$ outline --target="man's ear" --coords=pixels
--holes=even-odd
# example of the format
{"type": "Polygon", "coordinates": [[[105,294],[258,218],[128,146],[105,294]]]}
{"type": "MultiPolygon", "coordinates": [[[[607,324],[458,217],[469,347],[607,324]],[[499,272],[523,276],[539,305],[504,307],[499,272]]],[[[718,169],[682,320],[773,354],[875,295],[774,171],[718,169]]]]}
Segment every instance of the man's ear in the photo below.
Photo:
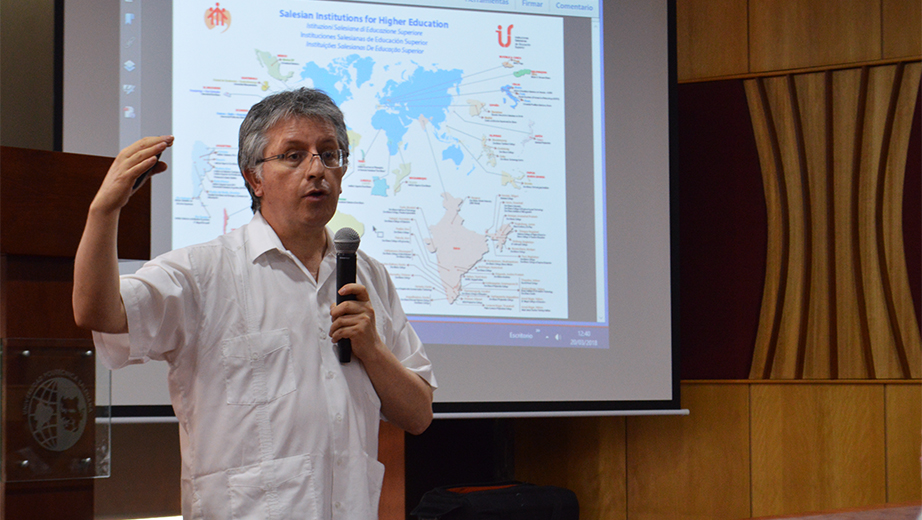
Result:
{"type": "Polygon", "coordinates": [[[261,183],[261,179],[251,170],[247,170],[243,172],[244,178],[249,185],[256,197],[262,197],[261,183]]]}

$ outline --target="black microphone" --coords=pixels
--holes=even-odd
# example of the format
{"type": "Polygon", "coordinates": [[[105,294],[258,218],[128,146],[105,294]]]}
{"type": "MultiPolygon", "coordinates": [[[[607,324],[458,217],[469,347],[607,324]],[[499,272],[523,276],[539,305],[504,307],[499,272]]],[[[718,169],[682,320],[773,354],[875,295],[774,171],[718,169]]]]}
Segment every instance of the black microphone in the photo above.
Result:
{"type": "MultiPolygon", "coordinates": [[[[338,230],[334,237],[334,244],[336,252],[337,305],[345,301],[356,300],[355,295],[340,295],[338,290],[347,284],[356,282],[356,254],[360,241],[360,236],[354,229],[346,227],[338,230]]],[[[348,364],[351,360],[352,349],[350,339],[345,338],[337,342],[339,362],[348,364]]]]}

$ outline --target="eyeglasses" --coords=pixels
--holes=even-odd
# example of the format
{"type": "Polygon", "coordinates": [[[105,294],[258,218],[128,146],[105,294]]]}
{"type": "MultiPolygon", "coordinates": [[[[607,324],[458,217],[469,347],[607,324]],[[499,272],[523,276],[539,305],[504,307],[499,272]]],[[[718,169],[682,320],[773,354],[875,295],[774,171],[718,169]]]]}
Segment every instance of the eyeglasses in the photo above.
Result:
{"type": "Polygon", "coordinates": [[[345,158],[348,157],[348,153],[340,149],[323,151],[319,153],[312,153],[302,150],[294,151],[263,158],[257,160],[255,164],[260,164],[270,161],[277,160],[282,164],[291,168],[296,168],[300,166],[305,159],[309,159],[308,166],[312,163],[314,157],[319,157],[322,165],[326,168],[333,169],[343,167],[345,158]]]}

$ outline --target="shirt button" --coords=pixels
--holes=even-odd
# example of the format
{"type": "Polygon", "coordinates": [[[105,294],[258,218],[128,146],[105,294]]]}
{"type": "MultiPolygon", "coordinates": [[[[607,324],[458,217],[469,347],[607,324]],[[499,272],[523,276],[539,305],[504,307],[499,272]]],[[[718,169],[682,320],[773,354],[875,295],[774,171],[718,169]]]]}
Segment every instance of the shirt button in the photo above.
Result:
{"type": "Polygon", "coordinates": [[[335,377],[335,373],[332,371],[328,371],[326,375],[327,380],[328,379],[332,379],[335,377]]]}
{"type": "Polygon", "coordinates": [[[321,328],[320,330],[319,328],[319,338],[322,340],[326,340],[327,338],[327,336],[326,331],[321,328]]]}
{"type": "Polygon", "coordinates": [[[338,501],[334,503],[334,507],[338,510],[342,508],[342,506],[341,502],[338,502],[338,501]]]}
{"type": "Polygon", "coordinates": [[[343,415],[338,413],[335,417],[335,421],[340,424],[343,420],[343,415]]]}
{"type": "Polygon", "coordinates": [[[259,355],[256,353],[252,353],[250,356],[251,360],[255,361],[259,359],[259,355]]]}

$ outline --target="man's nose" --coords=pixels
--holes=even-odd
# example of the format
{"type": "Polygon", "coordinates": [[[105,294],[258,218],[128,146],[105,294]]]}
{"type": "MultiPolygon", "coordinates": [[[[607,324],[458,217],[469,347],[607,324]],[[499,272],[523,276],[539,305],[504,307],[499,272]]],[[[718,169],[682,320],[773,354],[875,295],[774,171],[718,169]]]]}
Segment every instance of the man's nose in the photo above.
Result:
{"type": "Polygon", "coordinates": [[[320,155],[316,153],[312,153],[307,162],[306,167],[306,173],[308,176],[308,178],[312,178],[322,176],[325,168],[323,164],[320,155]]]}

